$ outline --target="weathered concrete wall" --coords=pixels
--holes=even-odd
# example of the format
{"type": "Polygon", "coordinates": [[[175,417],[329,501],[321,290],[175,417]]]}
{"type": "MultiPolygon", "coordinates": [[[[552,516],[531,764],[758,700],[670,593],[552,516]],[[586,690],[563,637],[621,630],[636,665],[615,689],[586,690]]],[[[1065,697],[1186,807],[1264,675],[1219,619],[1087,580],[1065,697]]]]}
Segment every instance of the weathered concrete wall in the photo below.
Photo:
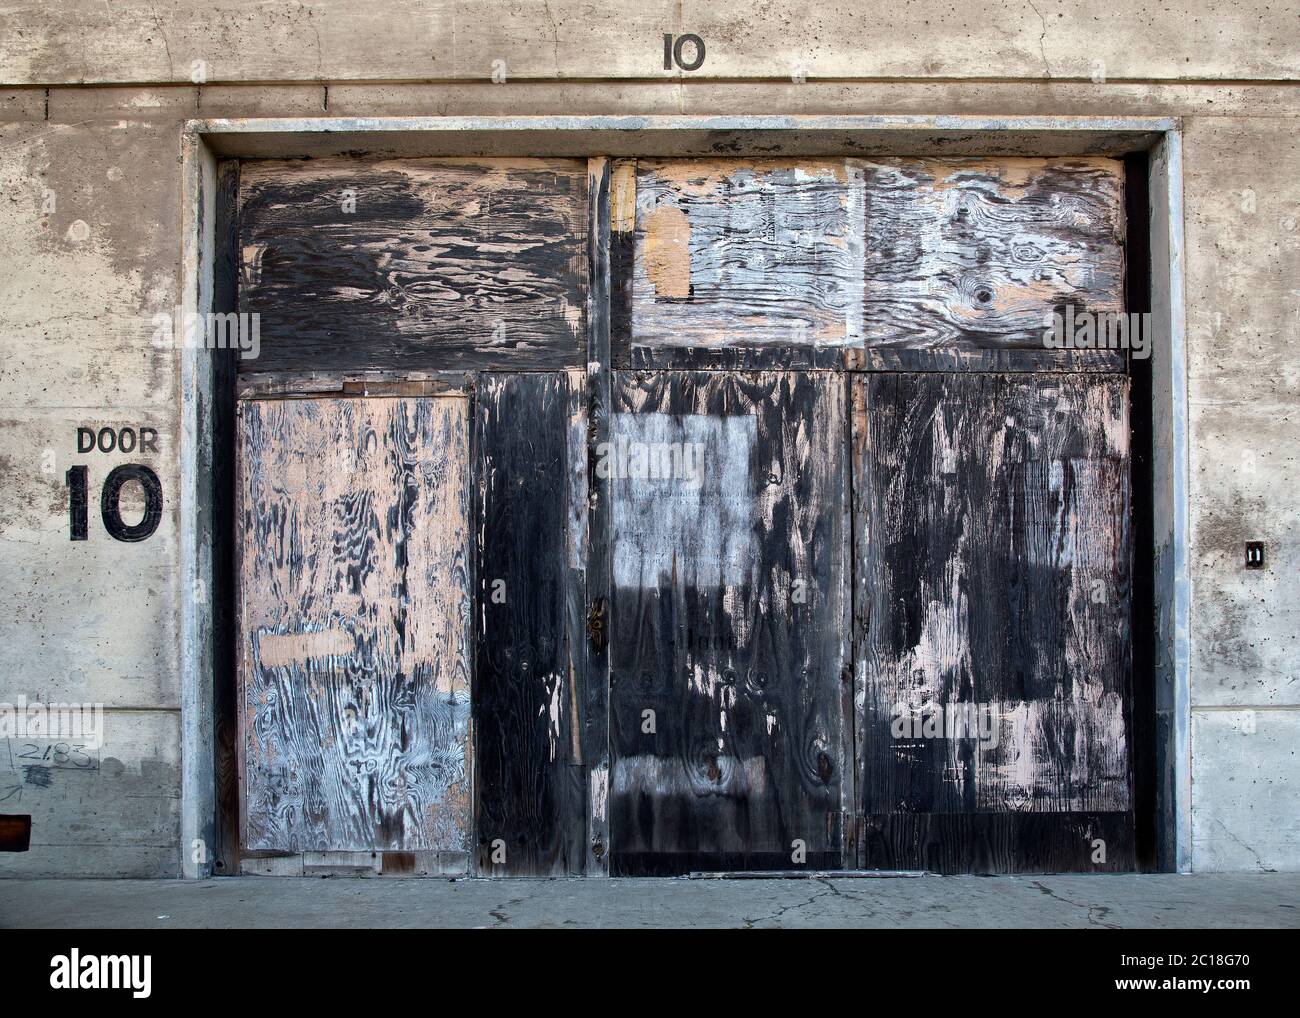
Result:
{"type": "Polygon", "coordinates": [[[0,811],[35,815],[33,851],[0,857],[0,874],[174,875],[180,872],[179,621],[182,599],[177,523],[179,367],[175,353],[150,344],[150,316],[180,304],[182,122],[188,117],[666,113],[910,113],[1175,116],[1184,118],[1193,544],[1193,864],[1200,869],[1300,869],[1300,584],[1300,464],[1300,356],[1300,16],[1282,6],[1252,1],[1221,11],[1209,0],[1120,8],[1094,3],[971,3],[884,8],[845,4],[477,2],[126,4],[9,4],[0,48],[0,328],[0,700],[87,700],[106,704],[106,739],[94,768],[34,759],[0,739],[0,811]],[[149,462],[162,480],[166,507],[158,532],[136,545],[112,541],[98,522],[98,486],[115,463],[149,462]],[[156,454],[76,453],[77,426],[133,425],[157,429],[156,454]],[[91,470],[90,540],[70,543],[65,470],[80,462],[91,470]],[[702,34],[709,50],[701,72],[662,70],[662,32],[702,34]],[[1244,571],[1243,543],[1266,541],[1268,568],[1244,571]],[[506,83],[491,82],[494,60],[504,61],[506,83]]]}
{"type": "Polygon", "coordinates": [[[1186,213],[1192,550],[1193,860],[1199,869],[1300,869],[1300,585],[1300,271],[1300,121],[1292,117],[1234,117],[1186,119],[1186,213]],[[1243,543],[1263,539],[1269,564],[1261,571],[1243,569],[1243,543]]]}
{"type": "Polygon", "coordinates": [[[206,81],[364,81],[486,78],[499,60],[514,78],[601,80],[677,76],[663,69],[661,35],[693,33],[705,39],[710,55],[696,75],[719,78],[788,78],[796,66],[818,78],[1091,78],[1099,64],[1111,79],[1267,80],[1292,77],[1300,63],[1295,11],[1284,4],[1190,0],[1125,5],[1083,0],[965,0],[959,3],[872,4],[857,2],[654,0],[597,4],[584,0],[397,0],[361,4],[340,0],[268,3],[246,0],[157,4],[136,0],[109,5],[93,0],[67,0],[56,7],[31,1],[7,5],[5,42],[0,50],[0,83],[158,83],[191,81],[194,61],[204,61],[206,81]]]}
{"type": "MultiPolygon", "coordinates": [[[[151,345],[148,314],[177,302],[179,222],[178,123],[139,115],[123,117],[108,104],[65,108],[63,92],[46,101],[39,91],[6,96],[6,121],[0,128],[0,231],[4,239],[0,318],[4,357],[0,365],[0,478],[0,701],[103,703],[105,743],[97,753],[15,738],[0,741],[0,810],[33,815],[33,848],[29,853],[0,856],[0,873],[13,874],[159,875],[178,871],[180,757],[177,617],[177,459],[176,366],[172,355],[151,345]],[[148,462],[163,482],[164,514],[156,534],[137,544],[111,540],[100,523],[98,492],[110,469],[122,462],[148,462]],[[77,453],[77,427],[152,427],[158,435],[157,454],[77,453]],[[89,470],[89,540],[70,542],[67,469],[83,463],[89,470]]],[[[128,487],[123,518],[135,523],[143,508],[128,487]]]]}

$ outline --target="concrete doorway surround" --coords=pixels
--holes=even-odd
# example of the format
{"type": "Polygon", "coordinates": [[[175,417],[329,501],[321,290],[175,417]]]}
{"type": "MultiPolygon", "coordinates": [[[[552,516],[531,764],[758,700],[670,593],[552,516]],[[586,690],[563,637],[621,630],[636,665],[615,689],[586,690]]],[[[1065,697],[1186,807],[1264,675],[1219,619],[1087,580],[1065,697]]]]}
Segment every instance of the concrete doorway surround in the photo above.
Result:
{"type": "MultiPolygon", "coordinates": [[[[1174,119],[1087,117],[764,116],[744,117],[651,116],[647,117],[496,117],[197,120],[188,123],[184,140],[183,311],[202,314],[213,310],[216,251],[217,160],[225,158],[304,158],[360,153],[375,156],[565,156],[842,155],[1052,156],[1145,154],[1147,164],[1149,291],[1152,316],[1150,491],[1134,491],[1137,499],[1149,501],[1153,525],[1150,562],[1153,647],[1150,656],[1154,694],[1154,808],[1156,857],[1162,871],[1190,872],[1191,821],[1187,472],[1188,468],[1183,278],[1181,126],[1174,119]]],[[[214,693],[216,630],[209,599],[194,596],[182,604],[182,855],[186,877],[208,876],[217,810],[214,693]]],[[[186,348],[182,353],[181,544],[184,590],[212,591],[215,529],[211,496],[216,440],[210,414],[216,389],[212,359],[207,350],[186,348]]]]}

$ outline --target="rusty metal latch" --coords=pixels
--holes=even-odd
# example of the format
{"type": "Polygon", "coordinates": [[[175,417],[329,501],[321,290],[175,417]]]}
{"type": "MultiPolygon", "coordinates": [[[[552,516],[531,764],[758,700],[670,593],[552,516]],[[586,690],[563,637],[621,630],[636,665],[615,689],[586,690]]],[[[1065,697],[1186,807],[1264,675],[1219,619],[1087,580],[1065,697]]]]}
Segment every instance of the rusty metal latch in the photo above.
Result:
{"type": "Polygon", "coordinates": [[[589,610],[587,622],[587,632],[596,653],[603,653],[606,645],[607,634],[606,627],[606,598],[598,597],[592,603],[589,610]]]}

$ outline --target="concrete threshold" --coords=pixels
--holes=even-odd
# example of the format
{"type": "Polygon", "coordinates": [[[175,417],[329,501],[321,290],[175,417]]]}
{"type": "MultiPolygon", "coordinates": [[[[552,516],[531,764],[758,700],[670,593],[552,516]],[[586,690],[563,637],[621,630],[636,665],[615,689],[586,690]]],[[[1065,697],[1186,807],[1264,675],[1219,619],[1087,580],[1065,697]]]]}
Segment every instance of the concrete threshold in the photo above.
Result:
{"type": "Polygon", "coordinates": [[[842,873],[803,879],[376,879],[248,877],[201,880],[77,880],[0,879],[0,927],[157,929],[222,928],[1150,928],[1300,928],[1300,873],[974,877],[864,880],[842,873]]]}

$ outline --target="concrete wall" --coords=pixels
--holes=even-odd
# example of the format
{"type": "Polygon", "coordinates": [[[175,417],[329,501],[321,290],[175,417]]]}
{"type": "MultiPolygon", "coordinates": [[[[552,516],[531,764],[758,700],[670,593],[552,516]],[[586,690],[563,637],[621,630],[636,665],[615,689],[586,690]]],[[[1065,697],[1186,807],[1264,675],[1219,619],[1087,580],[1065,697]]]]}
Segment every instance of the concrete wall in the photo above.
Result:
{"type": "Polygon", "coordinates": [[[1198,869],[1300,869],[1300,463],[1300,85],[1300,16],[1280,4],[1195,1],[1124,8],[1092,2],[914,4],[902,8],[848,3],[474,2],[112,4],[8,4],[0,48],[0,576],[0,700],[104,702],[107,734],[95,767],[23,758],[18,741],[0,742],[0,811],[34,814],[33,851],[0,857],[0,874],[173,875],[181,871],[178,641],[182,599],[202,595],[179,589],[179,359],[150,343],[150,316],[180,304],[182,122],[189,117],[641,113],[840,113],[1150,115],[1181,117],[1185,133],[1186,269],[1191,422],[1193,865],[1198,869]],[[166,510],[157,533],[136,545],[110,540],[98,520],[98,484],[122,460],[150,462],[163,482],[166,510]],[[153,426],[161,437],[156,455],[77,454],[77,426],[153,426]],[[90,539],[70,543],[65,470],[77,462],[91,468],[90,539]],[[698,32],[708,44],[705,66],[693,73],[662,70],[662,33],[698,32]],[[1266,541],[1268,568],[1244,571],[1243,543],[1266,541]]]}

